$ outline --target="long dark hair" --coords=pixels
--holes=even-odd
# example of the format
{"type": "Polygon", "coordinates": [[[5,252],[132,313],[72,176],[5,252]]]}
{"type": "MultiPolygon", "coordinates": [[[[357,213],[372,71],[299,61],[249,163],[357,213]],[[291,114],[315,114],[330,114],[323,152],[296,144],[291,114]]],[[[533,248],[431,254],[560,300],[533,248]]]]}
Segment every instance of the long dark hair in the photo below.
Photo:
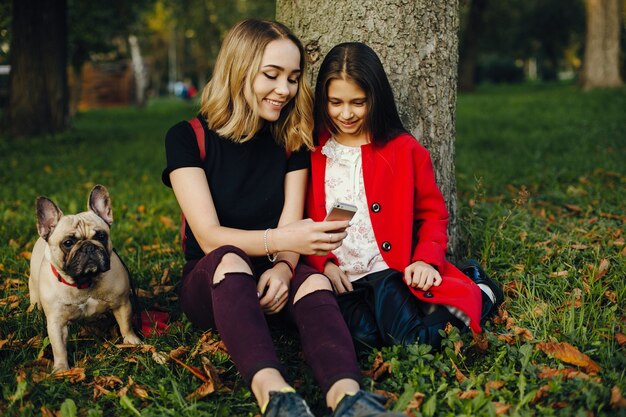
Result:
{"type": "Polygon", "coordinates": [[[376,145],[383,145],[399,134],[406,132],[398,113],[391,87],[381,61],[375,52],[366,44],[358,42],[350,42],[337,45],[331,49],[322,62],[317,78],[315,90],[314,112],[315,126],[314,136],[316,140],[322,132],[329,131],[334,134],[334,126],[328,114],[328,86],[333,79],[342,79],[354,82],[365,92],[367,100],[367,113],[364,123],[364,127],[369,133],[371,142],[376,145]]]}

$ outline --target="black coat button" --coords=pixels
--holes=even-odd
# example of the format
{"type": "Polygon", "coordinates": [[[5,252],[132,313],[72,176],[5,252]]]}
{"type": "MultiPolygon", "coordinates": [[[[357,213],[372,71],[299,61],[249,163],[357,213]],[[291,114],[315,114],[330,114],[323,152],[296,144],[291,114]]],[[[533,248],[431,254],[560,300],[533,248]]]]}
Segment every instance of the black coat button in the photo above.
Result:
{"type": "Polygon", "coordinates": [[[375,213],[376,213],[380,212],[381,208],[381,206],[380,204],[375,202],[371,206],[371,210],[375,213]]]}
{"type": "Polygon", "coordinates": [[[391,245],[388,241],[384,241],[381,246],[383,250],[388,252],[389,251],[391,250],[391,245]]]}
{"type": "Polygon", "coordinates": [[[433,298],[434,296],[435,295],[428,291],[423,294],[423,296],[426,298],[433,298]]]}

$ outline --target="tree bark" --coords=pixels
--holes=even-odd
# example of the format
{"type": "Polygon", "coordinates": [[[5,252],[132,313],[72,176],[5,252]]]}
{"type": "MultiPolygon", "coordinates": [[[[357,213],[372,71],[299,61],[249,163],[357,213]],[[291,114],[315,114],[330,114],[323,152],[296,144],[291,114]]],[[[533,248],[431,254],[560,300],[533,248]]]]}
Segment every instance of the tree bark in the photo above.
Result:
{"type": "Polygon", "coordinates": [[[582,77],[582,85],[585,90],[602,87],[615,87],[620,86],[624,83],[620,76],[619,66],[621,9],[619,0],[586,0],[586,34],[585,53],[582,77]]]}
{"type": "Polygon", "coordinates": [[[15,136],[29,136],[63,131],[67,127],[68,119],[67,47],[67,13],[66,0],[13,0],[13,9],[11,55],[11,70],[9,82],[9,98],[4,113],[4,125],[8,133],[15,136]]]}
{"type": "Polygon", "coordinates": [[[459,252],[460,236],[457,220],[454,151],[456,93],[457,78],[459,9],[457,0],[359,0],[320,0],[313,2],[301,0],[277,0],[277,19],[291,27],[304,43],[310,65],[310,80],[314,80],[323,56],[336,44],[348,41],[363,41],[375,50],[382,60],[391,83],[402,120],[405,126],[431,153],[438,183],[446,201],[450,215],[448,232],[450,237],[449,250],[453,256],[459,252]]]}

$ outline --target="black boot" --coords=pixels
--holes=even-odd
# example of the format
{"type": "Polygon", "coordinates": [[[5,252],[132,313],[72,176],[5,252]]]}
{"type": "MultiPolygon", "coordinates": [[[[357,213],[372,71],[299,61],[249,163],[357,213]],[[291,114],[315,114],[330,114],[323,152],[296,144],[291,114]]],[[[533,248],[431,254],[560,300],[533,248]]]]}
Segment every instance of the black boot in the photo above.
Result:
{"type": "Polygon", "coordinates": [[[472,259],[463,262],[458,268],[477,284],[483,284],[488,286],[491,290],[495,298],[495,302],[492,302],[488,295],[483,291],[481,291],[482,295],[483,305],[481,317],[481,322],[496,314],[498,307],[504,302],[504,294],[500,286],[493,280],[486,273],[480,266],[476,260],[472,259]]]}

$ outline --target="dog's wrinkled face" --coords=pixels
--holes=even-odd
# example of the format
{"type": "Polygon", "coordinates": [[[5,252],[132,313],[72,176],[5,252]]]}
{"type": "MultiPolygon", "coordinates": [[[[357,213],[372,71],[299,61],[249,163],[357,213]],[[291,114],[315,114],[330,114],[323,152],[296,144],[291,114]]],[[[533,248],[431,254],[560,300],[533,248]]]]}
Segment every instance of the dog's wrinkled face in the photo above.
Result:
{"type": "Polygon", "coordinates": [[[52,263],[57,267],[73,278],[77,285],[88,283],[99,274],[108,271],[110,267],[110,257],[112,246],[109,236],[109,226],[106,222],[93,212],[85,212],[75,215],[63,216],[48,239],[52,263]]]}
{"type": "Polygon", "coordinates": [[[50,261],[55,268],[62,271],[80,285],[91,282],[94,277],[110,269],[110,257],[112,250],[112,244],[109,238],[110,228],[113,221],[111,202],[107,189],[103,186],[97,184],[91,191],[88,203],[89,210],[78,214],[64,216],[62,212],[53,201],[45,197],[38,197],[37,202],[37,227],[39,235],[47,241],[50,252],[50,261]]]}

